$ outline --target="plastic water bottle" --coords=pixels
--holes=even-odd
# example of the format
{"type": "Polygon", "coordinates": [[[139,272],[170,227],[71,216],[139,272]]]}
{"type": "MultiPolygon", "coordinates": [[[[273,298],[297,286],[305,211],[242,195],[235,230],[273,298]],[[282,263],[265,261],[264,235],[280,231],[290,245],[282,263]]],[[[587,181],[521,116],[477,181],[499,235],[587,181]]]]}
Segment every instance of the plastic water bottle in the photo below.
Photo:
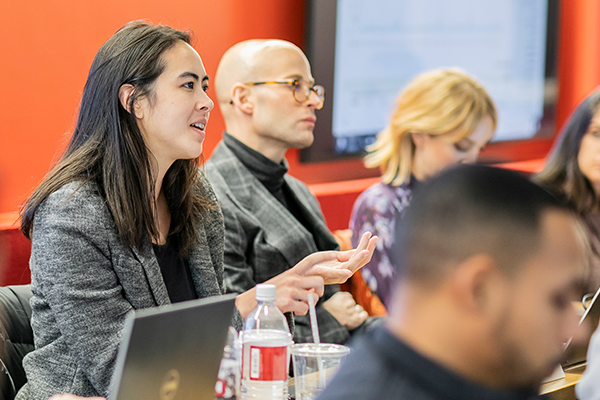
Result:
{"type": "Polygon", "coordinates": [[[240,371],[239,348],[237,331],[232,327],[229,328],[227,343],[224,348],[223,358],[222,358],[218,375],[218,379],[215,386],[215,398],[219,400],[239,399],[240,371]]]}
{"type": "Polygon", "coordinates": [[[241,336],[242,346],[242,375],[241,400],[257,399],[266,400],[286,400],[288,395],[287,384],[287,373],[289,369],[289,346],[293,343],[286,318],[275,305],[276,295],[276,289],[274,285],[260,284],[256,286],[256,298],[258,305],[246,319],[244,329],[241,336]]]}

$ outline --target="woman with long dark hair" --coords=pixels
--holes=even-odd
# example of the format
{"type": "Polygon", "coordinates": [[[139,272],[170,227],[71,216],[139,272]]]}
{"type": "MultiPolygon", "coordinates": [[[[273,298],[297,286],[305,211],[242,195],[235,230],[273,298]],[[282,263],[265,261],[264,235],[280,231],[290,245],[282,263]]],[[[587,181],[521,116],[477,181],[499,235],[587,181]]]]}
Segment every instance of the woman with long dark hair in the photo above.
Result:
{"type": "Polygon", "coordinates": [[[542,171],[534,177],[534,181],[554,192],[573,208],[583,218],[588,230],[591,248],[588,266],[588,275],[585,292],[595,292],[600,286],[600,136],[600,89],[596,89],[576,109],[572,114],[563,129],[542,171]]]}
{"type": "MultiPolygon", "coordinates": [[[[36,349],[23,359],[28,382],[17,395],[19,399],[45,399],[54,394],[68,392],[83,396],[107,396],[121,333],[126,316],[133,310],[223,294],[223,219],[216,197],[198,166],[207,124],[213,103],[206,93],[209,79],[198,53],[191,47],[189,34],[167,27],[134,22],[122,28],[101,47],[92,64],[82,97],[76,127],[66,151],[23,207],[21,218],[23,232],[32,242],[31,268],[32,280],[32,320],[36,349]]],[[[309,290],[322,294],[324,283],[340,283],[369,260],[375,240],[366,239],[355,251],[314,253],[292,269],[268,282],[277,285],[278,305],[283,311],[306,313],[309,290]]],[[[233,324],[238,327],[255,305],[253,290],[238,295],[233,324]]]]}

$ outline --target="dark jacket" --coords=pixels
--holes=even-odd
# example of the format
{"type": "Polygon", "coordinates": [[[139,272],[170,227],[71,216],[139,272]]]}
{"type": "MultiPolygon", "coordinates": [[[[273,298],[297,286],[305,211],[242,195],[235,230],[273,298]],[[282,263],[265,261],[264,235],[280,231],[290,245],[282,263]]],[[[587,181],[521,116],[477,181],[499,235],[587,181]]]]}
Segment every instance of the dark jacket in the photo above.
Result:
{"type": "Polygon", "coordinates": [[[336,374],[318,398],[318,400],[468,400],[538,400],[537,388],[529,388],[521,390],[506,390],[488,387],[468,380],[430,358],[426,357],[392,334],[389,330],[381,326],[368,331],[354,342],[352,350],[336,374]]]}
{"type": "MultiPolygon", "coordinates": [[[[321,250],[332,250],[340,248],[327,227],[318,202],[303,183],[287,174],[284,179],[292,195],[300,206],[313,233],[309,232],[264,186],[241,162],[224,143],[220,141],[206,165],[206,173],[220,201],[225,221],[225,251],[224,256],[225,284],[227,292],[241,293],[291,268],[308,255],[321,250]]],[[[343,343],[349,338],[349,331],[319,304],[316,308],[322,342],[343,343]]],[[[311,342],[312,338],[308,316],[295,316],[294,342],[311,342]]],[[[338,285],[328,285],[322,300],[326,300],[339,290],[338,285]]]]}

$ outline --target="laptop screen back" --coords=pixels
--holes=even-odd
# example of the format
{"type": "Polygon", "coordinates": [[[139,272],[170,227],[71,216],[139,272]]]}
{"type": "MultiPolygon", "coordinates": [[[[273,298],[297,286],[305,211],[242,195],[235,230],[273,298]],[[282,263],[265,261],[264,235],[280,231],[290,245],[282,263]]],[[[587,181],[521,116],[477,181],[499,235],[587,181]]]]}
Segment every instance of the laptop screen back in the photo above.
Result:
{"type": "Polygon", "coordinates": [[[229,295],[191,301],[137,312],[127,321],[114,372],[110,396],[110,400],[145,400],[152,399],[171,400],[192,398],[203,400],[214,399],[214,389],[227,335],[227,331],[231,323],[236,295],[229,295]]]}
{"type": "MultiPolygon", "coordinates": [[[[565,369],[576,364],[586,361],[587,353],[590,337],[581,343],[576,344],[569,342],[567,345],[565,352],[565,361],[561,364],[565,369]]],[[[598,326],[600,318],[600,298],[599,300],[600,289],[597,290],[587,307],[583,315],[580,320],[579,324],[589,324],[589,332],[594,332],[598,326]]]]}

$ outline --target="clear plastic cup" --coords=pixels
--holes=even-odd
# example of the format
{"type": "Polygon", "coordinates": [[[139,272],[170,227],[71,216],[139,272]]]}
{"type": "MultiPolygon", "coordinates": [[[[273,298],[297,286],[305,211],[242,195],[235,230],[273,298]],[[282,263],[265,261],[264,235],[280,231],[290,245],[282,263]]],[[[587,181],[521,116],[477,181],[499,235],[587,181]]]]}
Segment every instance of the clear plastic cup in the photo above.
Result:
{"type": "Polygon", "coordinates": [[[294,372],[294,382],[296,400],[312,400],[316,398],[337,371],[341,363],[349,353],[350,349],[346,346],[341,345],[324,343],[320,344],[309,343],[291,345],[291,350],[294,372]]]}

